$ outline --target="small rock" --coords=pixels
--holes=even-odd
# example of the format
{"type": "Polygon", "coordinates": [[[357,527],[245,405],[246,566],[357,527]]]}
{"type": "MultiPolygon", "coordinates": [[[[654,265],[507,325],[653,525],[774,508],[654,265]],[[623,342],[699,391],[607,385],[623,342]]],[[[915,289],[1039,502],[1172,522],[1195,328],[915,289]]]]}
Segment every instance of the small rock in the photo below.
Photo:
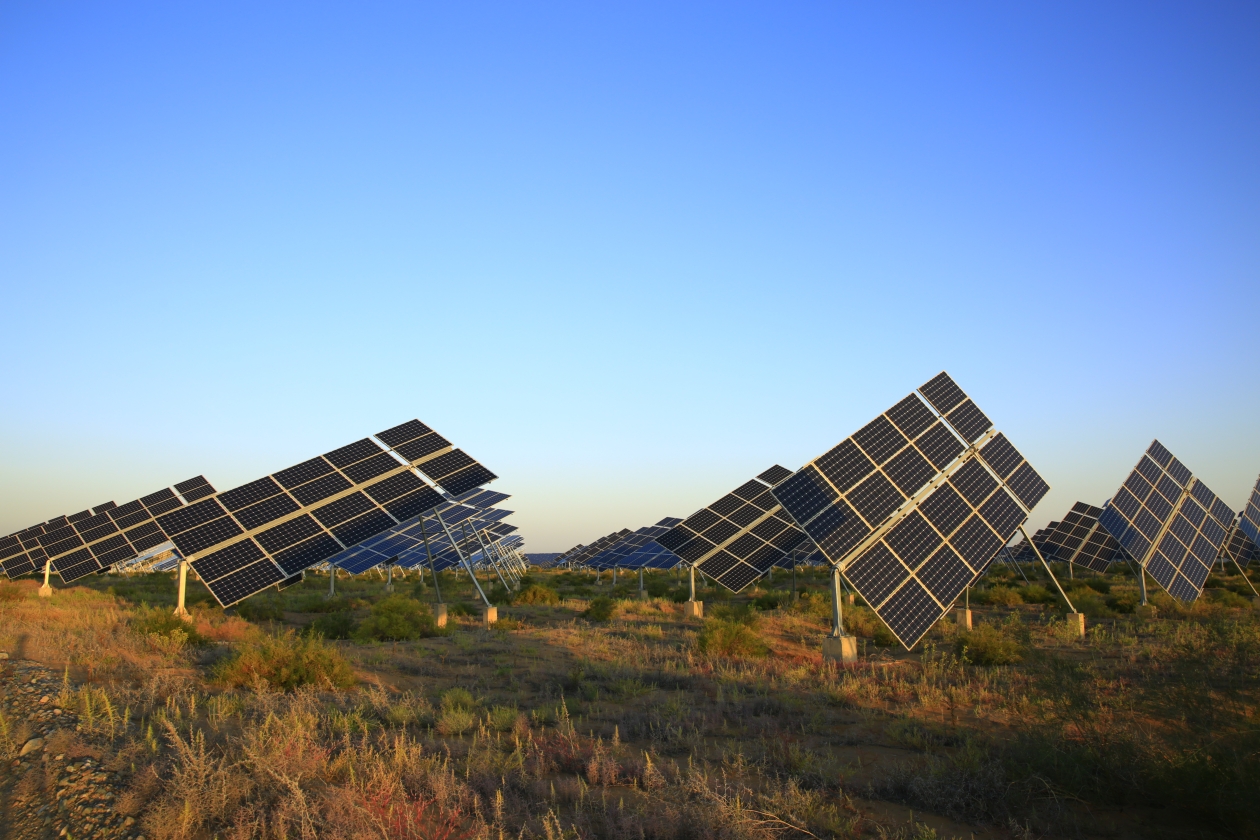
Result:
{"type": "Polygon", "coordinates": [[[8,660],[10,655],[6,652],[0,651],[0,660],[8,660]]]}
{"type": "Polygon", "coordinates": [[[40,704],[48,704],[51,700],[50,696],[45,695],[40,698],[40,704]]]}
{"type": "Polygon", "coordinates": [[[20,751],[19,757],[23,757],[39,749],[43,746],[43,740],[40,738],[33,738],[27,741],[20,751]]]}

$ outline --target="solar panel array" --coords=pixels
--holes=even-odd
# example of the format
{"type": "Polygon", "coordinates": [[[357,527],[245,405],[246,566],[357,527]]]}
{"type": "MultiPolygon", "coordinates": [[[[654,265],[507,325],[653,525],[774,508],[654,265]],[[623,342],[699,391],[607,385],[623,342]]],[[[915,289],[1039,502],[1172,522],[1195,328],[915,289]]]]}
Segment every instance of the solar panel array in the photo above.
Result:
{"type": "Polygon", "coordinates": [[[480,548],[476,534],[494,530],[489,539],[498,539],[516,529],[498,521],[511,513],[490,507],[510,497],[504,494],[489,490],[475,490],[440,504],[421,516],[412,518],[330,558],[330,562],[355,575],[378,565],[391,562],[405,567],[426,566],[432,556],[434,571],[443,571],[461,562],[460,551],[466,558],[480,548]]]}
{"type": "MultiPolygon", "coordinates": [[[[661,562],[666,555],[673,554],[655,542],[656,538],[666,533],[683,520],[667,516],[655,525],[643,527],[632,533],[628,534],[597,553],[586,562],[589,567],[597,569],[607,569],[611,568],[634,569],[646,567],[662,568],[661,562]]],[[[669,568],[680,560],[674,555],[669,568]]]]}
{"type": "Polygon", "coordinates": [[[202,476],[175,485],[175,490],[166,488],[120,506],[111,501],[69,516],[62,516],[7,537],[0,542],[0,562],[10,578],[42,568],[46,559],[51,558],[53,568],[66,584],[88,575],[104,571],[117,563],[129,561],[167,542],[170,538],[160,524],[163,517],[174,515],[188,504],[214,493],[214,489],[202,476]]]}
{"type": "Polygon", "coordinates": [[[661,546],[693,565],[727,589],[738,592],[763,575],[777,562],[806,538],[771,492],[772,486],[793,474],[785,468],[775,465],[673,527],[654,540],[661,546]]]}
{"type": "Polygon", "coordinates": [[[776,487],[773,492],[830,563],[836,565],[907,649],[912,647],[948,609],[963,589],[981,575],[1050,488],[1003,434],[990,432],[993,424],[945,372],[940,374],[776,487]]]}
{"type": "Polygon", "coordinates": [[[1078,501],[1061,521],[1050,523],[1046,528],[1034,535],[1033,542],[1047,560],[1057,560],[1082,565],[1096,572],[1105,573],[1111,563],[1120,560],[1120,546],[1106,530],[1099,525],[1098,518],[1103,509],[1078,501]]]}
{"type": "Polygon", "coordinates": [[[1204,583],[1234,521],[1233,511],[1156,439],[1098,518],[1100,523],[1117,541],[1170,595],[1184,601],[1193,601],[1201,594],[1204,583]]]}
{"type": "Polygon", "coordinates": [[[1238,526],[1254,544],[1260,545],[1260,478],[1258,478],[1248,501],[1239,517],[1238,526]]]}

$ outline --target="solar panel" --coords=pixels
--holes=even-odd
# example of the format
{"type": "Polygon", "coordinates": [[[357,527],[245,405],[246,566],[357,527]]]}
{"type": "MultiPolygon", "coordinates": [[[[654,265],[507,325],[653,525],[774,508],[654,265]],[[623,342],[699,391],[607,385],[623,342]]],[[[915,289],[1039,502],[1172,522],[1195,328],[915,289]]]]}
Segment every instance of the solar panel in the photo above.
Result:
{"type": "Polygon", "coordinates": [[[1120,560],[1120,546],[1097,521],[1103,509],[1078,501],[1061,521],[1052,523],[1034,536],[1033,542],[1047,560],[1058,560],[1081,565],[1104,574],[1111,563],[1120,560]]]}
{"type": "Polygon", "coordinates": [[[1100,524],[1170,595],[1184,601],[1193,601],[1200,595],[1208,574],[1234,521],[1234,512],[1156,440],[1151,445],[1112,499],[1107,503],[1099,517],[1100,524]]]}
{"type": "Polygon", "coordinates": [[[1260,545],[1260,478],[1258,478],[1246,505],[1238,520],[1238,526],[1254,544],[1260,545]]]}
{"type": "Polygon", "coordinates": [[[775,465],[656,537],[655,542],[661,547],[694,566],[728,590],[738,592],[763,575],[778,561],[805,539],[805,534],[797,527],[771,492],[772,486],[767,479],[782,479],[792,474],[785,468],[775,465]]]}
{"type": "Polygon", "coordinates": [[[966,587],[983,574],[1049,487],[1004,435],[991,431],[992,423],[946,373],[940,374],[833,448],[804,466],[772,491],[798,525],[804,529],[827,562],[837,567],[907,649],[912,648],[966,587]]]}
{"type": "Polygon", "coordinates": [[[1240,524],[1235,524],[1230,530],[1222,546],[1222,556],[1234,562],[1240,567],[1245,569],[1253,559],[1260,557],[1260,549],[1242,528],[1240,524]]]}

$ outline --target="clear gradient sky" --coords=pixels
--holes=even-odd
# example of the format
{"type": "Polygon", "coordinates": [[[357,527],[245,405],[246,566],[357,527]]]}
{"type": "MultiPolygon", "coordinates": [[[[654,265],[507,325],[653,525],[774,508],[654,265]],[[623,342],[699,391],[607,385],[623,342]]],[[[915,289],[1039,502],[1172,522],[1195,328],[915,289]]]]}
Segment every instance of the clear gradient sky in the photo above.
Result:
{"type": "Polygon", "coordinates": [[[796,469],[946,368],[1054,486],[1031,520],[1041,526],[1079,499],[1101,504],[1156,436],[1237,510],[1260,471],[1260,4],[1130,3],[399,4],[6,2],[0,6],[0,377],[0,534],[111,499],[120,503],[199,473],[223,490],[416,416],[497,471],[530,551],[556,551],[668,515],[685,516],[775,462],[796,469]]]}

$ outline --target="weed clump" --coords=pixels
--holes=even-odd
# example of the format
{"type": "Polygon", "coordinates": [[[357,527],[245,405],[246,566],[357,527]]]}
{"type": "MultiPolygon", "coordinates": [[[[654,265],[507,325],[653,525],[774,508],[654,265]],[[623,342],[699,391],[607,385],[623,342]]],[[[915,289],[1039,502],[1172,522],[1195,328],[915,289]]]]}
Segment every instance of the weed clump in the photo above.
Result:
{"type": "Polygon", "coordinates": [[[337,649],[318,636],[299,637],[292,630],[279,635],[271,635],[260,633],[253,638],[239,644],[231,657],[224,661],[215,669],[217,678],[228,686],[241,687],[253,687],[262,684],[275,690],[288,691],[307,685],[329,690],[349,688],[355,684],[355,679],[348,663],[337,649]]]}
{"type": "Polygon", "coordinates": [[[726,620],[719,618],[712,618],[704,621],[697,637],[697,647],[700,652],[713,655],[725,656],[761,657],[769,654],[769,647],[750,624],[735,620],[726,620]]]}
{"type": "Polygon", "coordinates": [[[531,584],[525,587],[511,600],[515,604],[540,605],[558,605],[561,600],[558,594],[554,589],[538,584],[531,584]]]}
{"type": "Polygon", "coordinates": [[[167,649],[173,647],[178,649],[184,646],[203,647],[209,644],[210,640],[197,631],[191,622],[187,622],[167,611],[159,608],[139,607],[131,623],[131,630],[146,637],[160,648],[167,649]]]}
{"type": "Polygon", "coordinates": [[[437,635],[436,623],[430,610],[412,598],[400,594],[387,597],[373,606],[369,617],[365,619],[355,632],[355,637],[362,641],[401,641],[437,635]]]}
{"type": "Polygon", "coordinates": [[[600,596],[591,600],[587,609],[581,614],[589,620],[599,622],[607,622],[612,618],[616,608],[616,602],[612,599],[604,596],[600,596]]]}
{"type": "Polygon", "coordinates": [[[459,735],[477,725],[476,702],[470,692],[463,688],[457,687],[448,690],[442,694],[440,705],[441,710],[436,725],[437,732],[445,736],[459,735]]]}
{"type": "Polygon", "coordinates": [[[351,612],[346,610],[324,614],[314,620],[308,627],[306,633],[311,634],[318,634],[327,639],[343,640],[351,638],[356,629],[357,625],[351,612]]]}
{"type": "Polygon", "coordinates": [[[1046,604],[1054,602],[1057,597],[1057,593],[1053,593],[1045,587],[1039,584],[1030,584],[1023,587],[1018,591],[1024,602],[1034,604],[1046,604]]]}
{"type": "Polygon", "coordinates": [[[274,596],[264,596],[247,599],[236,606],[237,614],[241,617],[251,622],[274,621],[284,621],[283,606],[279,599],[274,596]]]}
{"type": "Polygon", "coordinates": [[[973,630],[960,632],[955,641],[955,653],[961,659],[974,665],[1008,665],[1021,661],[1023,654],[1022,647],[1018,641],[1003,633],[997,627],[981,624],[973,630]]]}
{"type": "Polygon", "coordinates": [[[991,587],[986,590],[975,593],[975,599],[978,603],[1005,607],[1017,606],[1024,603],[1024,599],[1018,590],[1012,587],[999,585],[991,587]]]}

